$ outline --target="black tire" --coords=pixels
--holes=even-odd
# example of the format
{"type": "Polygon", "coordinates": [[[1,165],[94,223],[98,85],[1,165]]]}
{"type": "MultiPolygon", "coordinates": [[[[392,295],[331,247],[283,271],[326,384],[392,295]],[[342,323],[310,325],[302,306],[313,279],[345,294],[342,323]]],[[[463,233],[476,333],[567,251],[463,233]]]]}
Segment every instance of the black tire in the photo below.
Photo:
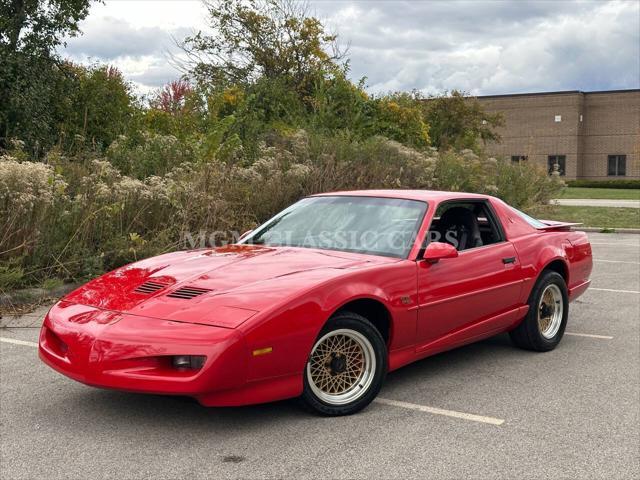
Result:
{"type": "Polygon", "coordinates": [[[554,271],[547,270],[542,272],[535,285],[532,291],[528,302],[529,308],[527,315],[519,325],[509,333],[513,343],[517,346],[524,349],[542,352],[549,351],[555,348],[562,339],[568,318],[569,305],[567,289],[566,283],[561,275],[554,271]],[[541,305],[542,294],[549,288],[556,291],[553,286],[557,287],[560,293],[562,301],[562,314],[560,322],[556,332],[550,337],[544,335],[539,324],[538,317],[540,313],[545,306],[541,305]]]}
{"type": "MultiPolygon", "coordinates": [[[[379,392],[382,386],[387,370],[387,350],[385,342],[380,333],[365,317],[348,311],[338,313],[328,321],[318,336],[310,354],[304,373],[304,386],[301,400],[304,406],[313,412],[327,416],[338,416],[354,414],[369,405],[379,392]],[[338,331],[342,331],[349,335],[352,331],[354,337],[368,341],[367,350],[369,357],[375,356],[375,368],[370,362],[371,368],[366,381],[362,378],[346,391],[358,396],[348,403],[334,404],[322,398],[321,395],[327,395],[314,382],[309,375],[312,360],[319,366],[320,359],[329,358],[329,356],[318,355],[314,359],[313,355],[316,347],[325,336],[338,331]],[[358,387],[363,384],[368,384],[363,392],[358,391],[358,387]]],[[[344,360],[340,365],[344,368],[348,368],[349,361],[338,353],[338,361],[344,360]]],[[[331,375],[341,375],[333,370],[327,363],[327,372],[331,372],[331,375]]],[[[362,371],[366,371],[366,362],[363,361],[362,371]]]]}

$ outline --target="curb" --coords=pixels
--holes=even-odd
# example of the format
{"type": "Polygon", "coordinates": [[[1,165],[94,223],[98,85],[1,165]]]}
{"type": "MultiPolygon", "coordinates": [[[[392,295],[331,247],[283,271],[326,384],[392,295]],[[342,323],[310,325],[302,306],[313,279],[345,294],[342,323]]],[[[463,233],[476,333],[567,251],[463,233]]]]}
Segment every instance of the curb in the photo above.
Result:
{"type": "Polygon", "coordinates": [[[640,234],[640,229],[634,228],[626,228],[604,227],[576,227],[576,230],[587,232],[602,233],[609,233],[616,234],[614,233],[635,234],[640,234]]]}
{"type": "Polygon", "coordinates": [[[52,289],[34,288],[19,290],[7,293],[0,293],[0,307],[12,307],[39,304],[48,299],[56,299],[65,295],[78,287],[81,284],[66,284],[52,289]]]}
{"type": "Polygon", "coordinates": [[[41,305],[26,313],[6,313],[3,315],[0,314],[0,333],[2,329],[21,328],[39,328],[43,325],[43,320],[52,304],[47,304],[45,305],[41,305]]]}

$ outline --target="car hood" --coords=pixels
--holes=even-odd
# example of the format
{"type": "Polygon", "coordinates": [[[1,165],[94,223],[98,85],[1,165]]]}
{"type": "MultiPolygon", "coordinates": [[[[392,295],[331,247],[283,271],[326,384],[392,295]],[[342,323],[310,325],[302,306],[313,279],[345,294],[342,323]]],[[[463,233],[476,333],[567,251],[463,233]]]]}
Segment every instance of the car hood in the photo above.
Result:
{"type": "Polygon", "coordinates": [[[375,256],[301,248],[242,245],[231,245],[220,248],[170,253],[131,264],[99,277],[69,294],[63,301],[95,307],[106,310],[154,318],[235,328],[266,307],[295,292],[345,272],[395,260],[375,256]]]}

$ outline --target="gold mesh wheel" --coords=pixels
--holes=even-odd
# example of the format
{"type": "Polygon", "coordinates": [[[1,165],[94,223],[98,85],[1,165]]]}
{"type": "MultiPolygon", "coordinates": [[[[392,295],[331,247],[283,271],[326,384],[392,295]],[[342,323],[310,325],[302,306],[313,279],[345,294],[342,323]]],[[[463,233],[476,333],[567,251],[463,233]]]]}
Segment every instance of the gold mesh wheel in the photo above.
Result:
{"type": "Polygon", "coordinates": [[[370,341],[363,335],[355,330],[347,329],[339,329],[330,332],[321,337],[314,346],[307,367],[307,376],[311,389],[318,398],[326,403],[333,405],[343,405],[354,401],[364,395],[372,383],[376,368],[376,362],[374,350],[370,341]]]}
{"type": "Polygon", "coordinates": [[[538,308],[538,326],[540,334],[547,339],[553,339],[558,332],[562,322],[564,306],[562,294],[559,287],[555,284],[549,284],[542,293],[538,308]]]}

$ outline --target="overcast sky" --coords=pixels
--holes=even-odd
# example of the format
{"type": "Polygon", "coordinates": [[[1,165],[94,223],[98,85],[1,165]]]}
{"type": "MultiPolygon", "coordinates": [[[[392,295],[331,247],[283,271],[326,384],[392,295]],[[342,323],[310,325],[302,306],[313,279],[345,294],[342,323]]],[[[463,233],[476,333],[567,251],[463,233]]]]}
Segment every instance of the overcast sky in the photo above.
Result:
{"type": "MultiPolygon", "coordinates": [[[[312,8],[329,29],[338,33],[343,44],[348,45],[352,79],[367,77],[367,87],[372,93],[416,89],[430,95],[457,88],[476,95],[560,90],[596,90],[640,88],[640,1],[497,1],[315,1],[311,2],[312,8]]],[[[206,28],[206,13],[199,1],[106,0],[106,4],[95,4],[81,27],[84,35],[70,40],[63,54],[85,63],[97,61],[117,65],[142,94],[159,87],[180,75],[168,60],[168,52],[176,51],[171,37],[182,38],[191,32],[206,28]]]]}

